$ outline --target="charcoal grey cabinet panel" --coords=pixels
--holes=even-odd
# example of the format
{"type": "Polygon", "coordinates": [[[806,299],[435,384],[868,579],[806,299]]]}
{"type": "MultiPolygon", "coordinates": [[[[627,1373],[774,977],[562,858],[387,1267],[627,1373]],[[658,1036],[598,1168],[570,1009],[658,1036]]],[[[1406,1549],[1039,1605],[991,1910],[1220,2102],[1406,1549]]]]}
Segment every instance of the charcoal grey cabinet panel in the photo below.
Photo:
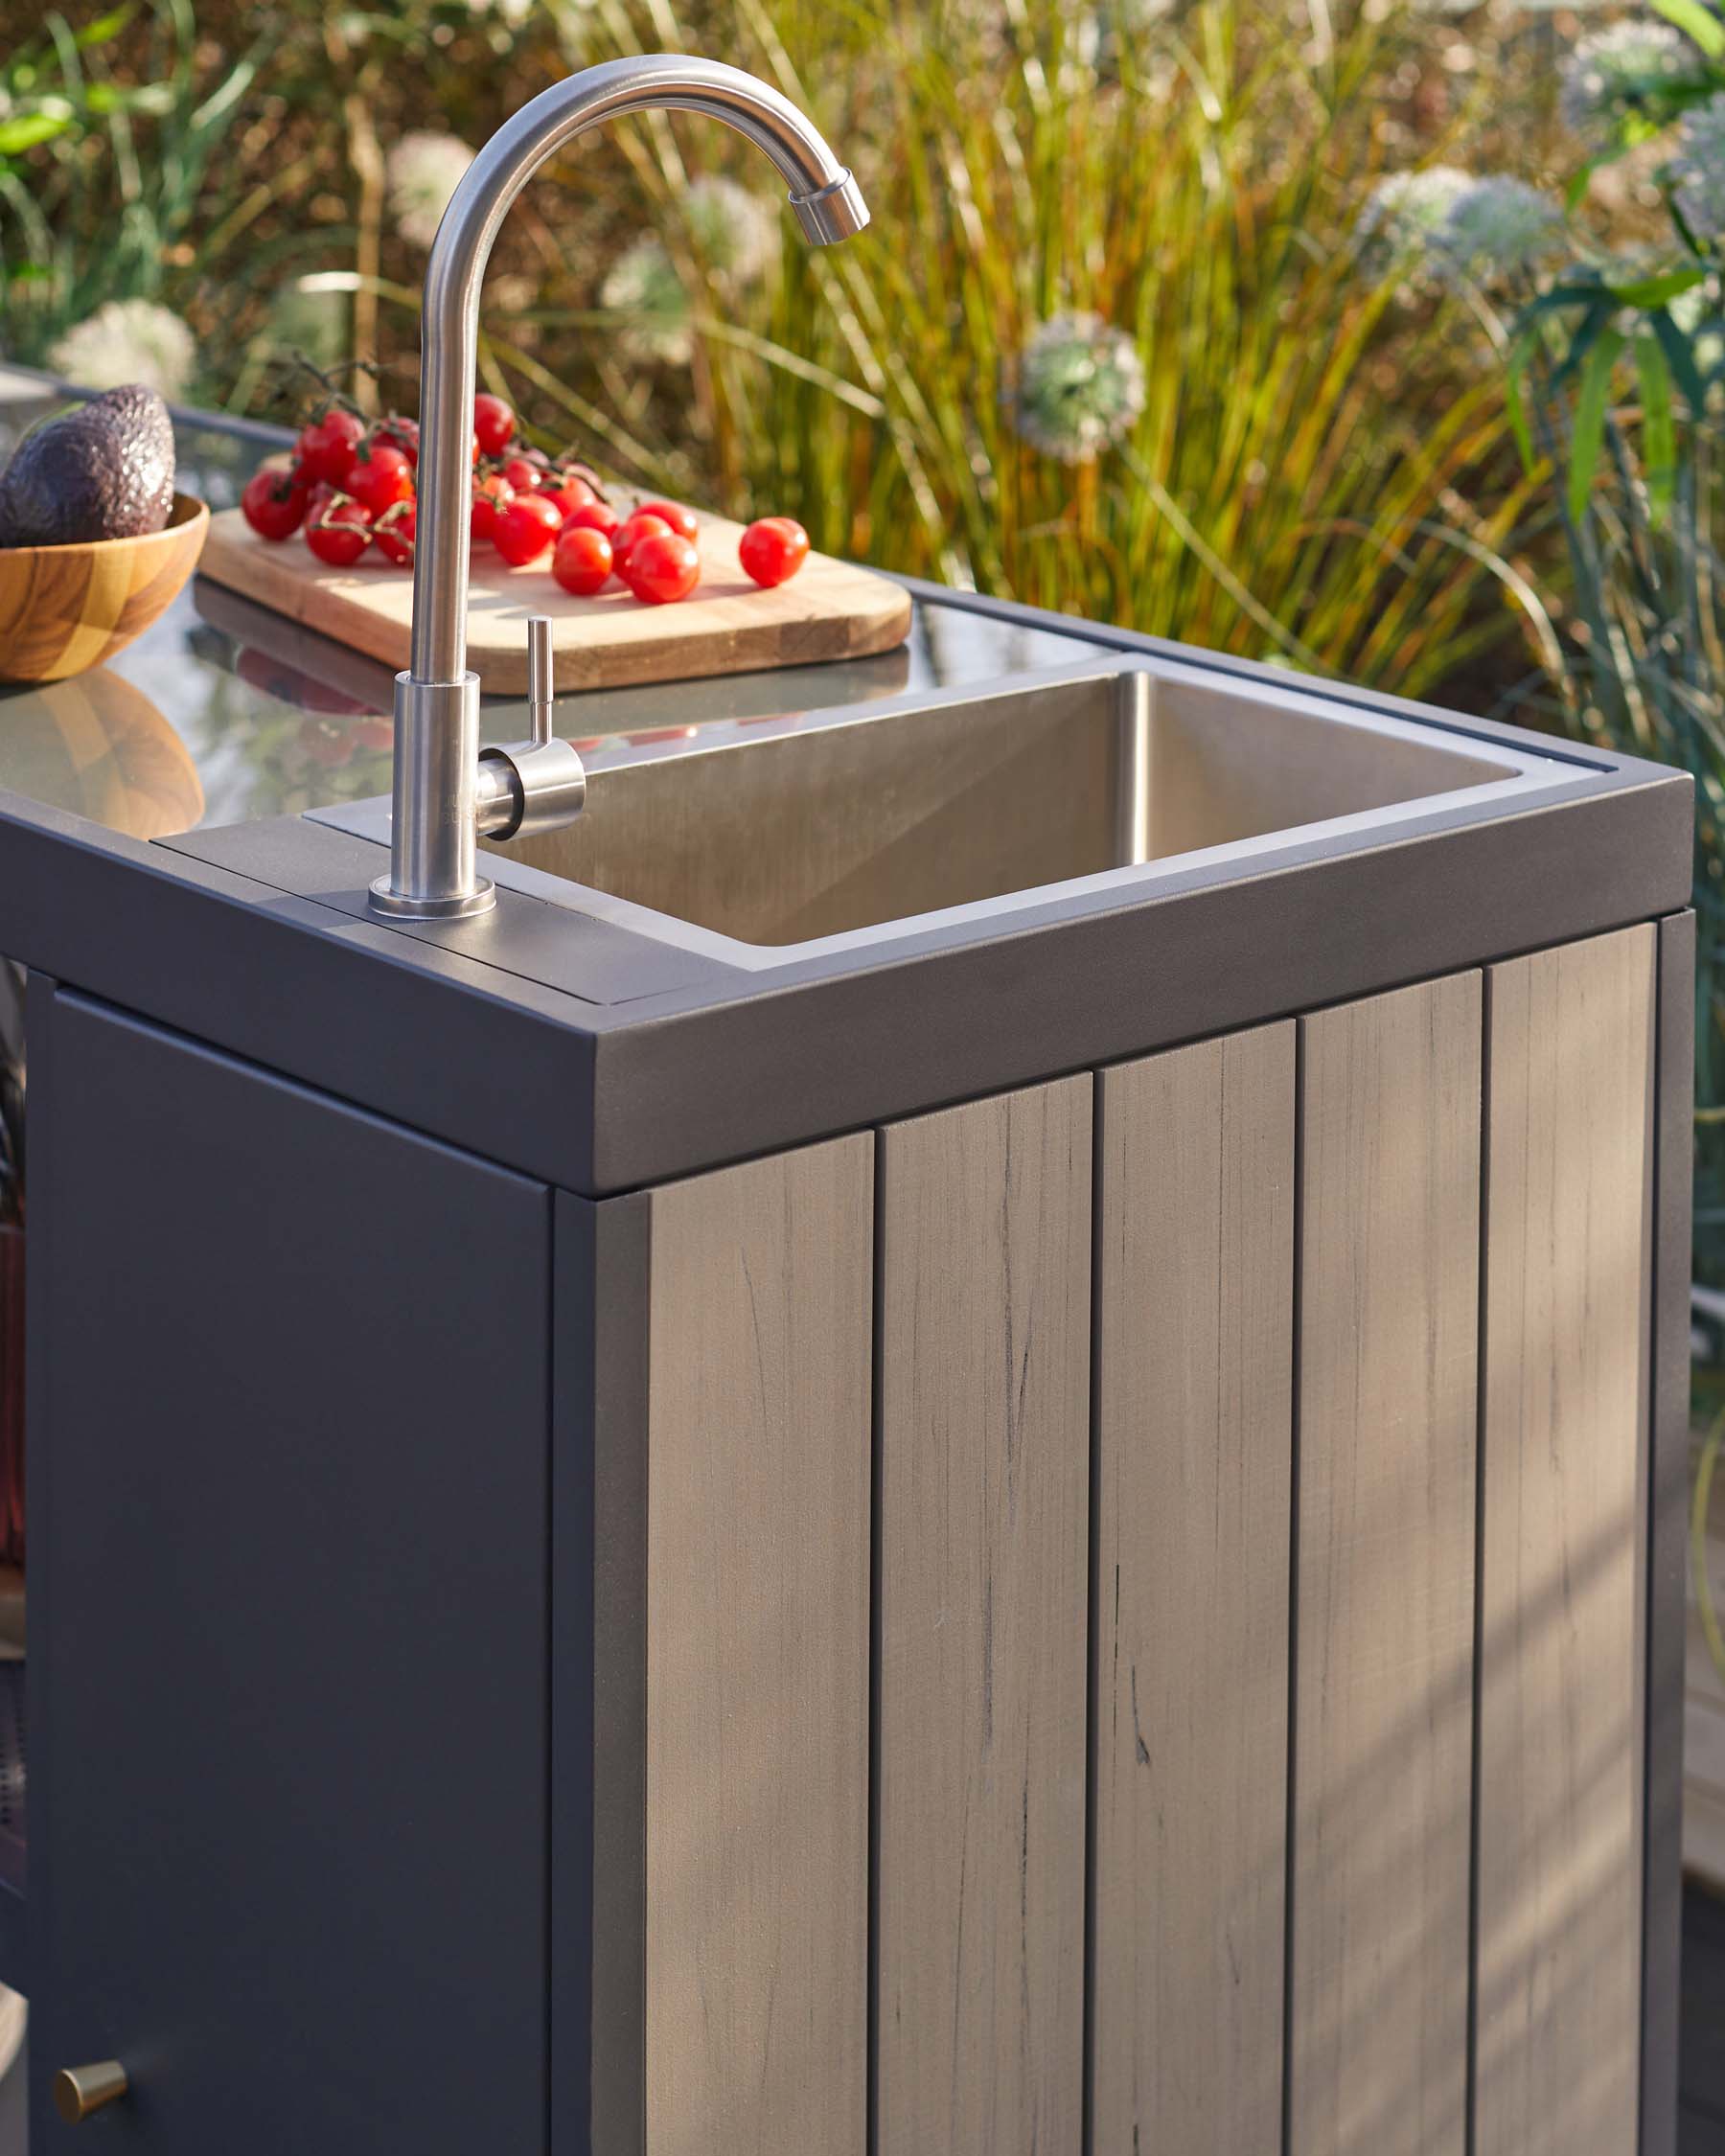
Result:
{"type": "Polygon", "coordinates": [[[33,1443],[51,1470],[32,1525],[32,1684],[45,1709],[33,1769],[34,2148],[41,2156],[90,2143],[164,2156],[530,2155],[545,2146],[546,1537],[549,1198],[544,1188],[61,992],[54,998],[42,1063],[53,1080],[33,1159],[33,1359],[42,1372],[33,1443]],[[47,2101],[52,2069],[114,2056],[129,2069],[133,2093],[91,2124],[68,2129],[47,2101]],[[472,1322],[478,1311],[510,1313],[507,1334],[472,1322]]]}

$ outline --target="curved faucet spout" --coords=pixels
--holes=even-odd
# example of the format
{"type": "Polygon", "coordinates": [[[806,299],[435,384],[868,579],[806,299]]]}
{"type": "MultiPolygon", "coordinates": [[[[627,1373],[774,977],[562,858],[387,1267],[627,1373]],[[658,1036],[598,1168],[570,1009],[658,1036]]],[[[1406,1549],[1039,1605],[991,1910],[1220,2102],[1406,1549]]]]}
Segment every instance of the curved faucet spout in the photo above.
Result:
{"type": "Polygon", "coordinates": [[[693,57],[654,54],[592,66],[543,92],[499,127],[466,172],[442,219],[427,264],[422,330],[421,429],[410,670],[398,677],[391,872],[373,887],[373,906],[390,917],[445,918],[480,911],[492,902],[491,886],[475,874],[479,684],[466,669],[472,401],[475,385],[480,288],[492,247],[508,210],[538,167],[575,138],[606,121],[648,109],[679,108],[702,113],[734,127],[765,152],[785,178],[803,234],[815,244],[830,243],[862,231],[869,217],[857,184],[809,120],[773,88],[735,68],[693,57]]]}

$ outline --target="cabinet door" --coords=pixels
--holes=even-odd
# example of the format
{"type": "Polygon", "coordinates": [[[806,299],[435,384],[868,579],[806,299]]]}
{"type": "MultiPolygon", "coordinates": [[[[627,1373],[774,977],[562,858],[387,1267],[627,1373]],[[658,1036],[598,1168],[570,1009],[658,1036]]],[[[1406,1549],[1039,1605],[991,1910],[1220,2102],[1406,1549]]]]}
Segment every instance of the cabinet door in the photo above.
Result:
{"type": "Polygon", "coordinates": [[[374,2156],[381,2148],[442,2156],[543,2148],[548,1194],[540,1186],[61,992],[33,1034],[32,1283],[33,2140],[38,2156],[80,2145],[48,2100],[55,2069],[113,2057],[127,2069],[131,2092],[96,2123],[114,2145],[171,2156],[374,2156]]]}

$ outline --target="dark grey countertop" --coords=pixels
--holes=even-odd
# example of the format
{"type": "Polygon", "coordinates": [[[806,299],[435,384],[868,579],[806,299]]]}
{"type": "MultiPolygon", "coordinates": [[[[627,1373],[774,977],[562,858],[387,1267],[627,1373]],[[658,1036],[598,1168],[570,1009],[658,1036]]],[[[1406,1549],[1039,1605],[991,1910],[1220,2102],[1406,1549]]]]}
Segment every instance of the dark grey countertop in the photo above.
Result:
{"type": "MultiPolygon", "coordinates": [[[[1020,893],[1009,912],[924,916],[845,948],[813,943],[753,957],[667,934],[569,883],[554,905],[518,879],[480,921],[382,925],[366,915],[365,886],[382,863],[370,799],[387,789],[384,670],[226,594],[195,585],[151,631],[107,667],[50,690],[0,694],[0,949],[92,995],[564,1188],[604,1194],[1675,911],[1689,899],[1693,791],[1687,774],[1124,632],[914,585],[915,627],[908,648],[875,660],[561,700],[559,732],[598,743],[593,766],[662,753],[649,738],[770,718],[763,732],[820,726],[834,710],[1120,660],[1201,672],[1207,682],[1431,728],[1453,747],[1507,748],[1544,768],[1510,803],[1484,789],[1414,803],[1389,827],[1278,832],[1244,859],[1196,851],[1125,875],[1020,893]],[[140,835],[135,792],[191,802],[140,835]]],[[[186,473],[218,507],[231,499],[269,438],[187,424],[186,473]]],[[[492,739],[522,732],[518,703],[486,706],[492,739]]]]}

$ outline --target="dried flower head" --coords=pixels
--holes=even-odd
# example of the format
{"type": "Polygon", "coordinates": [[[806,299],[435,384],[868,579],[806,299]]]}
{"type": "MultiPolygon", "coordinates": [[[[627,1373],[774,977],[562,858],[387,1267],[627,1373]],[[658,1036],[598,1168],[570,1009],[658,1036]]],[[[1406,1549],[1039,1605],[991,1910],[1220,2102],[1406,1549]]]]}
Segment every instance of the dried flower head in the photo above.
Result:
{"type": "Polygon", "coordinates": [[[1437,166],[1414,172],[1389,175],[1375,186],[1355,228],[1362,265],[1373,276],[1401,275],[1423,287],[1495,286],[1534,266],[1559,241],[1564,221],[1559,204],[1536,189],[1509,175],[1473,176],[1454,167],[1437,166]]]}
{"type": "Polygon", "coordinates": [[[1630,114],[1644,110],[1669,85],[1694,74],[1700,57],[1697,48],[1673,26],[1660,19],[1629,17],[1581,38],[1560,65],[1560,114],[1567,126],[1597,141],[1607,137],[1630,114]]]}
{"type": "Polygon", "coordinates": [[[1057,315],[1039,326],[1020,355],[1014,418],[1018,432],[1036,448],[1068,464],[1091,463],[1103,449],[1120,443],[1143,410],[1145,390],[1143,363],[1131,338],[1091,311],[1057,315]]]}
{"type": "Polygon", "coordinates": [[[386,167],[390,209],[400,235],[418,247],[429,249],[448,203],[474,159],[474,151],[456,137],[444,133],[415,132],[403,136],[389,151],[386,167]]]}
{"type": "Polygon", "coordinates": [[[601,287],[601,302],[606,309],[630,317],[619,337],[619,346],[635,357],[674,365],[687,364],[692,353],[688,294],[662,241],[649,233],[632,242],[613,264],[601,287]]]}
{"type": "Polygon", "coordinates": [[[778,252],[779,236],[777,217],[772,205],[724,175],[705,175],[694,181],[683,197],[682,210],[689,233],[703,264],[734,289],[758,284],[778,252]]]}
{"type": "Polygon", "coordinates": [[[1423,276],[1429,266],[1425,256],[1457,199],[1474,184],[1471,175],[1457,168],[1438,164],[1421,170],[1386,174],[1374,184],[1356,222],[1354,240],[1364,268],[1377,278],[1400,269],[1423,276]]]}
{"type": "Polygon", "coordinates": [[[1448,281],[1492,287],[1534,268],[1559,242],[1564,222],[1560,206],[1550,196],[1510,174],[1481,176],[1456,197],[1431,241],[1435,270],[1448,281]]]}
{"type": "Polygon", "coordinates": [[[1719,92],[1684,115],[1677,133],[1677,154],[1672,167],[1676,206],[1697,240],[1717,240],[1725,235],[1725,92],[1719,92]]]}
{"type": "Polygon", "coordinates": [[[144,298],[105,302],[91,315],[68,330],[50,350],[49,364],[58,375],[84,389],[103,391],[140,381],[170,400],[183,396],[191,384],[196,367],[196,342],[189,326],[170,310],[144,298]]]}

